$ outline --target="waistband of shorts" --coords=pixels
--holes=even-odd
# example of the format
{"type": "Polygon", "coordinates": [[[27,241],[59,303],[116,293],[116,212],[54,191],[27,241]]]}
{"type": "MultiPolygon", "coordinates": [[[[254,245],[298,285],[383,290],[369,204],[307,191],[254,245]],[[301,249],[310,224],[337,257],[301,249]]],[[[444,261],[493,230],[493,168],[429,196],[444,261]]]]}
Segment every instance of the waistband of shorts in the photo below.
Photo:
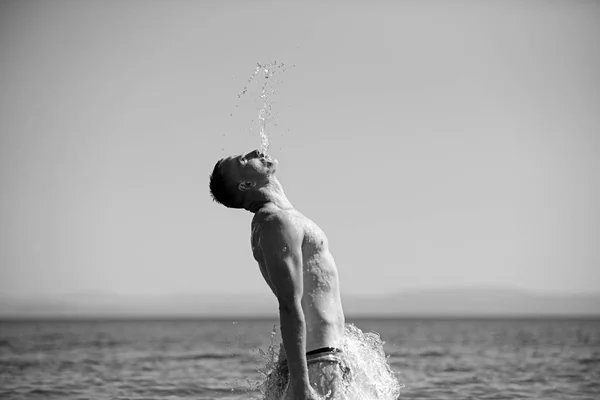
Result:
{"type": "MultiPolygon", "coordinates": [[[[307,352],[306,355],[307,362],[319,358],[323,358],[327,356],[334,356],[343,353],[342,349],[334,347],[324,347],[316,349],[307,352]]],[[[287,358],[281,358],[278,362],[287,365],[287,358]]]]}
{"type": "Polygon", "coordinates": [[[335,347],[323,347],[313,350],[312,350],[306,353],[307,361],[314,358],[329,355],[333,355],[338,354],[344,352],[340,349],[335,347]]]}

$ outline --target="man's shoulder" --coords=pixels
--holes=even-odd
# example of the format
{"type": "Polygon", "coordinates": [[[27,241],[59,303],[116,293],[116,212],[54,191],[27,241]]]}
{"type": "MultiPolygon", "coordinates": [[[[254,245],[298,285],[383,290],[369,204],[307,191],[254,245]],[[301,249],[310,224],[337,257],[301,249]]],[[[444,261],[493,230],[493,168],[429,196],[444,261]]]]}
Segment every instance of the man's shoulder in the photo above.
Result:
{"type": "Polygon", "coordinates": [[[296,212],[289,210],[266,210],[263,212],[259,212],[255,217],[254,223],[260,224],[264,228],[269,229],[282,228],[289,229],[294,228],[298,226],[298,217],[296,212]]]}
{"type": "Polygon", "coordinates": [[[297,210],[293,209],[282,209],[269,207],[265,207],[256,212],[253,218],[252,222],[253,224],[270,225],[276,225],[295,224],[301,215],[297,210]]]}
{"type": "Polygon", "coordinates": [[[252,223],[256,228],[260,228],[260,235],[263,237],[278,237],[284,235],[293,238],[301,236],[302,232],[301,224],[299,223],[301,216],[296,210],[264,209],[256,213],[252,223]]]}

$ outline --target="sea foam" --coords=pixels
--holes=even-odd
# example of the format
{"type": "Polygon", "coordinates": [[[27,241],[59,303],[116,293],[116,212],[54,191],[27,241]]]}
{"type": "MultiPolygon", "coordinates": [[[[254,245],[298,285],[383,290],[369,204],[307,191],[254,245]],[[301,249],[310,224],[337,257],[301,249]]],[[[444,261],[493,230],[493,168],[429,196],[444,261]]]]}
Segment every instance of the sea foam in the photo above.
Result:
{"type": "MultiPolygon", "coordinates": [[[[344,361],[351,371],[349,381],[343,382],[336,399],[330,397],[326,400],[394,400],[399,397],[402,386],[398,381],[395,372],[391,369],[383,348],[384,343],[376,332],[365,333],[352,324],[345,324],[345,335],[342,347],[344,357],[344,361]]],[[[259,384],[257,389],[261,391],[261,400],[281,400],[281,383],[287,380],[278,369],[279,357],[279,346],[273,343],[275,332],[275,328],[271,336],[271,344],[266,352],[260,351],[266,364],[259,369],[264,378],[263,382],[259,384]]]]}

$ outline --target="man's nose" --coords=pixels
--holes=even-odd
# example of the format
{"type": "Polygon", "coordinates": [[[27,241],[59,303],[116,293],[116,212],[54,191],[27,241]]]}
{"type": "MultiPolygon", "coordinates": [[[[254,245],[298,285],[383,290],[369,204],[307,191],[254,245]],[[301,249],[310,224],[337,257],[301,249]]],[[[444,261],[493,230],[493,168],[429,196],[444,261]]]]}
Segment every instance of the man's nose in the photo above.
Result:
{"type": "Polygon", "coordinates": [[[253,150],[245,155],[244,158],[248,159],[255,158],[259,156],[259,151],[257,150],[253,150]]]}

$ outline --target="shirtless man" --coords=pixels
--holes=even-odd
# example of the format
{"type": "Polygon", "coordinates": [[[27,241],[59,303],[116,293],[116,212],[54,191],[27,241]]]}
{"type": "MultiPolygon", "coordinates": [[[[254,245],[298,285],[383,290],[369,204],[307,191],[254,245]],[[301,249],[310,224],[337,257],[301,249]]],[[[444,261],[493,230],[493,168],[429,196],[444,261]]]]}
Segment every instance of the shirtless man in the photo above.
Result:
{"type": "Polygon", "coordinates": [[[252,250],[263,277],[277,298],[279,303],[280,323],[284,351],[281,357],[284,361],[280,364],[283,375],[289,372],[286,399],[311,400],[324,396],[332,399],[339,390],[341,382],[349,372],[344,363],[341,349],[345,323],[341,302],[337,269],[333,258],[329,250],[326,236],[318,226],[294,208],[285,195],[281,185],[275,176],[277,161],[256,150],[246,154],[225,158],[217,162],[210,178],[210,189],[213,199],[227,207],[244,209],[253,213],[251,241],[252,250]]]}

